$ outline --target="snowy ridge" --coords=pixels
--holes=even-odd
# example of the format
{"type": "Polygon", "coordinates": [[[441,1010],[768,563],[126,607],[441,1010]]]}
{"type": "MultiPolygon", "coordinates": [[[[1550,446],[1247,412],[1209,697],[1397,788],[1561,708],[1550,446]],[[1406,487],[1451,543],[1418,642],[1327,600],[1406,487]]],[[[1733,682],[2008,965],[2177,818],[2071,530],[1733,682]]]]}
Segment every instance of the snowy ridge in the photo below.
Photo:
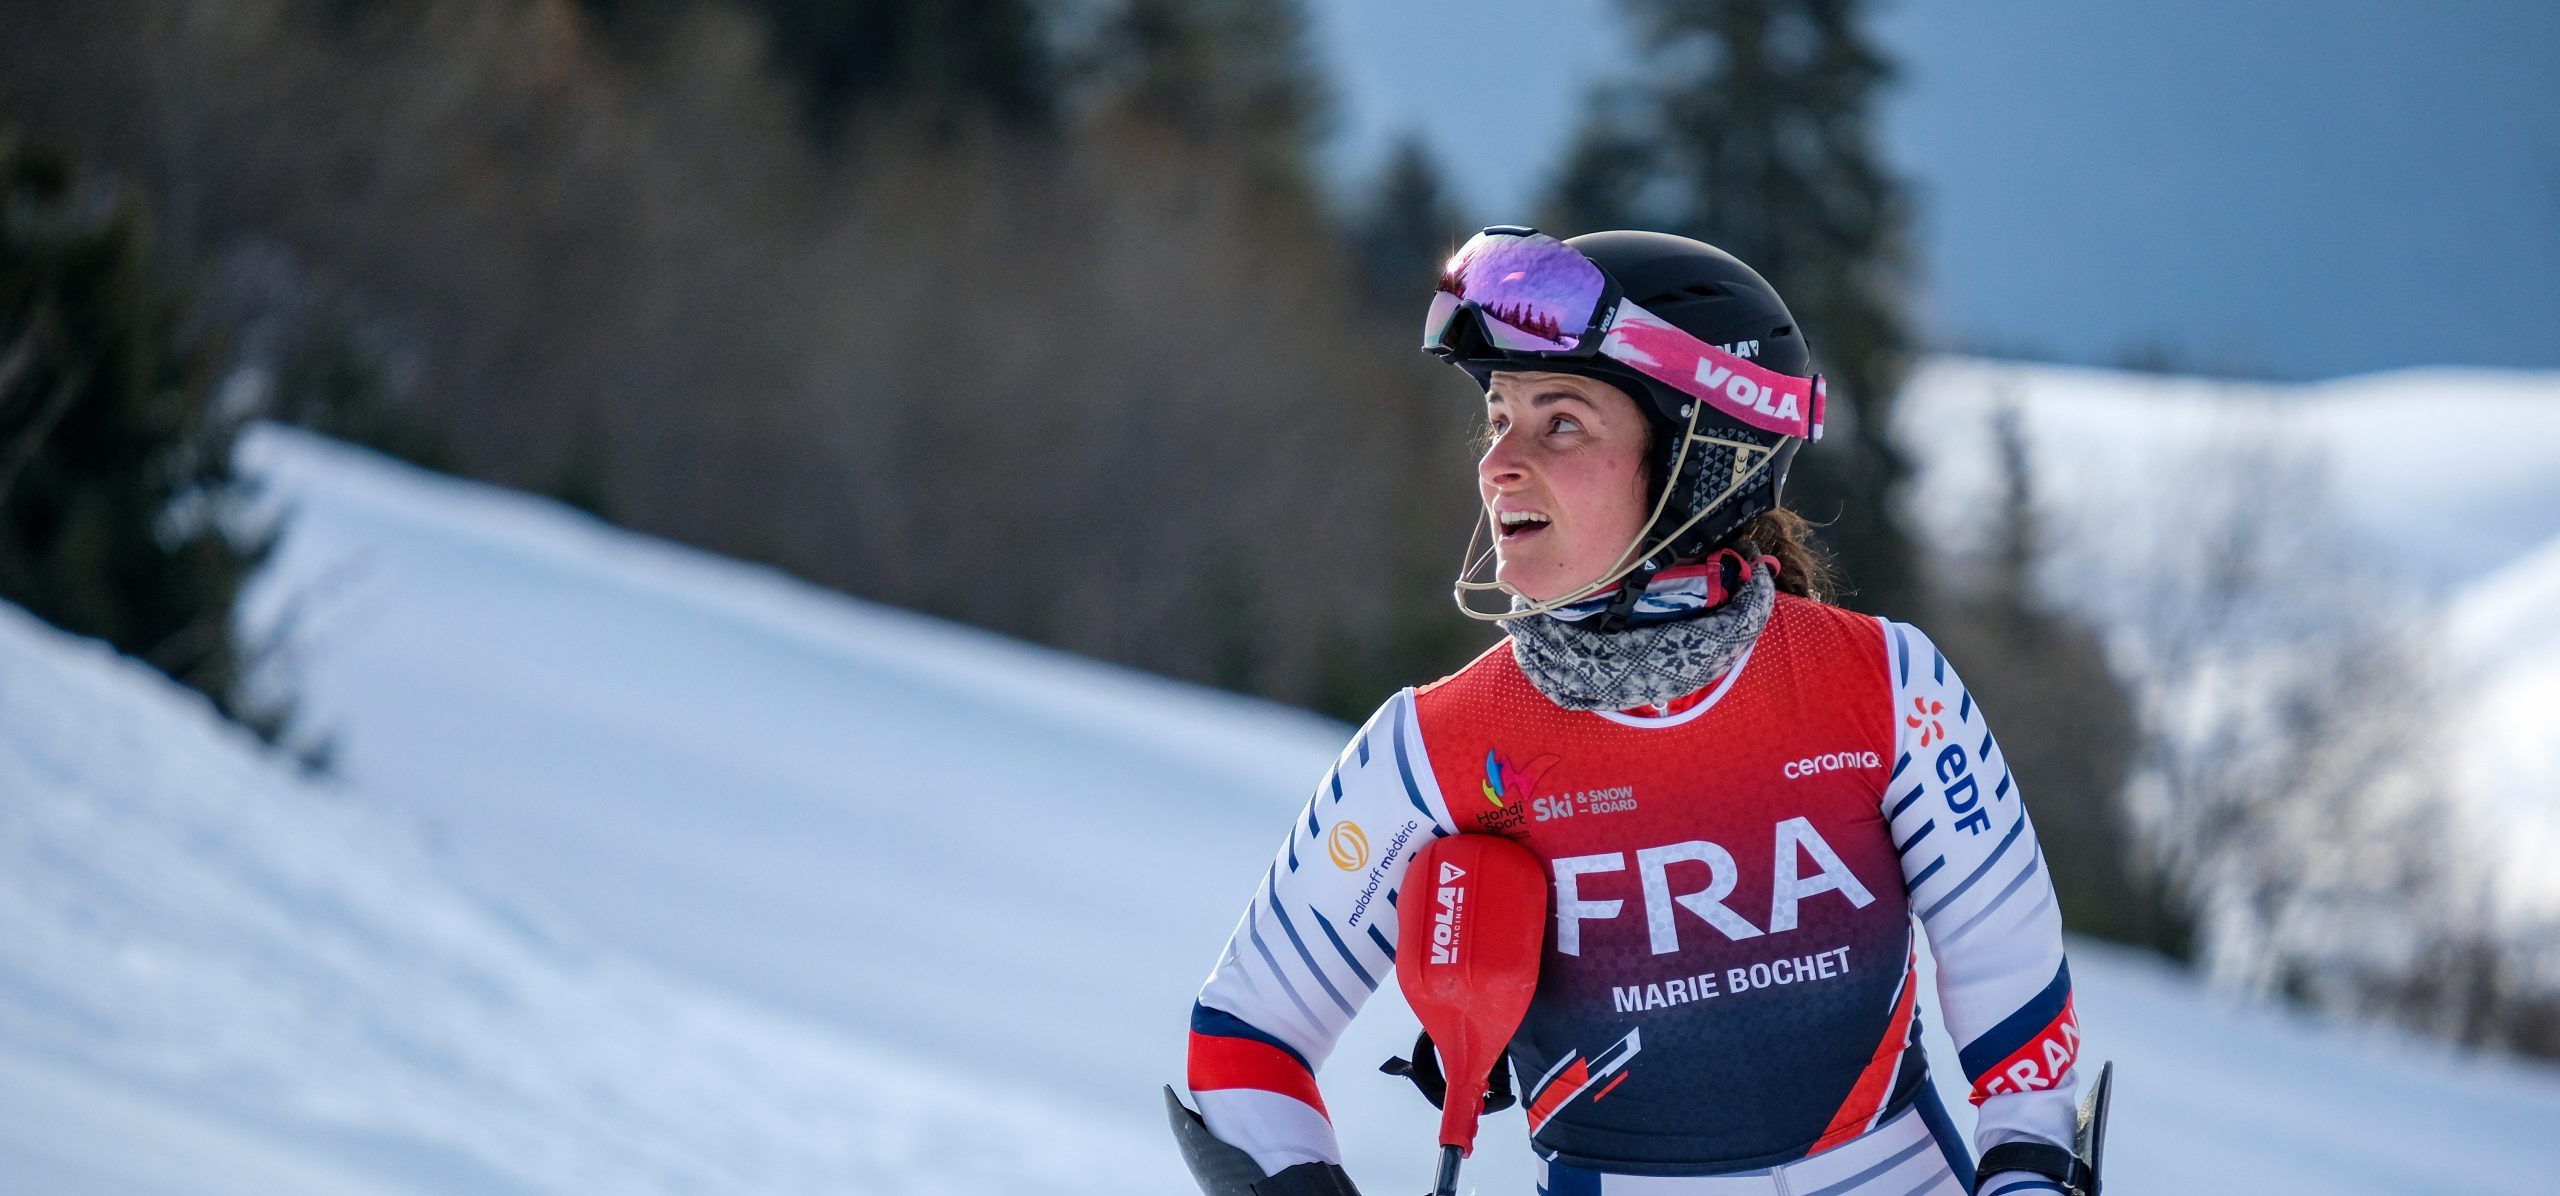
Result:
{"type": "Polygon", "coordinates": [[[2461,749],[2452,764],[2459,791],[2468,794],[2508,843],[2519,879],[2511,888],[2527,900],[2560,901],[2560,881],[2551,865],[2560,859],[2560,536],[2465,589],[2447,610],[2449,667],[2468,680],[2459,724],[2461,749]]]}
{"type": "Polygon", "coordinates": [[[1917,472],[1910,497],[1914,523],[1940,534],[1978,532],[2000,484],[1990,427],[2001,404],[2016,404],[2035,465],[2041,513],[2053,522],[2057,540],[2085,550],[2144,542],[2164,507],[2160,489],[2193,485],[2220,453],[2266,445],[2280,458],[2308,463],[2324,483],[2338,524],[2366,551],[2387,550],[2387,563],[2414,591],[2440,597],[2560,538],[2560,375],[2471,369],[2406,370],[2313,384],[2254,383],[1962,358],[1937,358],[1915,373],[1894,413],[1899,437],[1911,452],[1917,472]]]}
{"type": "Polygon", "coordinates": [[[2501,858],[2509,901],[2525,907],[2560,907],[2560,583],[2560,374],[2464,369],[2405,370],[2314,384],[2261,384],[1954,358],[1934,360],[1915,376],[1895,416],[1918,469],[1909,497],[1913,520],[1959,553],[1978,547],[2001,486],[1992,427],[2003,405],[2016,409],[2033,470],[2038,515],[2056,554],[2046,578],[2056,596],[2104,628],[2137,620],[2152,591],[2142,573],[2164,541],[2165,488],[2251,484],[2250,470],[2298,470],[2313,492],[2271,491],[2264,519],[2319,541],[2297,547],[2353,570],[2358,601],[2440,629],[2436,659],[2451,694],[2442,718],[2448,773],[2485,853],[2501,858]]]}

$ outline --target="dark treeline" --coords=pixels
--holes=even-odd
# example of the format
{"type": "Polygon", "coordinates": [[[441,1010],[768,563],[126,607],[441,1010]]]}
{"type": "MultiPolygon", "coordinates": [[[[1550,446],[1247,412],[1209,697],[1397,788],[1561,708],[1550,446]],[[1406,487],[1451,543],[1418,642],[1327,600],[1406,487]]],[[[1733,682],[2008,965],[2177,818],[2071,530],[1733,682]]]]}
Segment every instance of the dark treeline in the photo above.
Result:
{"type": "MultiPolygon", "coordinates": [[[[232,330],[227,371],[243,404],[454,471],[560,497],[627,526],[778,566],[842,590],[1151,670],[1359,717],[1394,687],[1454,668],[1492,635],[1446,608],[1472,506],[1468,438],[1478,415],[1460,377],[1413,350],[1432,271],[1464,234],[1430,159],[1410,143],[1392,154],[1362,198],[1336,210],[1311,165],[1330,114],[1297,5],[1260,0],[965,0],[242,0],[34,0],[0,9],[0,94],[23,122],[132,180],[160,213],[159,255],[232,330]]],[[[1701,236],[1758,263],[1789,294],[1838,396],[1831,440],[1805,457],[1796,501],[1826,528],[1859,608],[1936,620],[1987,658],[1974,672],[2039,678],[2007,738],[2022,756],[2042,737],[2073,770],[2052,792],[2067,858],[2092,858],[2074,922],[2157,942],[2156,918],[2122,899],[2121,758],[2068,750],[2123,701],[2075,634],[2021,605],[1964,601],[1932,617],[1913,549],[1889,518],[1901,469],[1884,436],[1910,341],[1898,308],[1904,203],[1867,132],[1887,70],[1847,3],[1800,0],[1685,6],[1629,3],[1655,52],[1594,101],[1585,134],[1557,170],[1547,227],[1649,226],[1701,236]],[[2043,670],[2021,631],[2049,628],[2077,665],[2043,670]]]]}
{"type": "Polygon", "coordinates": [[[824,584],[1156,671],[1352,714],[1400,682],[1461,661],[1482,632],[1441,612],[1468,518],[1466,393],[1411,347],[1424,276],[1389,304],[1321,199],[1309,163],[1327,112],[1293,6],[1235,0],[1145,0],[1069,13],[1020,4],[596,3],[567,0],[275,0],[216,8],[157,0],[12,4],[0,18],[0,78],[24,122],[140,182],[162,215],[164,254],[203,276],[206,305],[231,320],[269,410],[458,472],[561,496],[628,526],[783,567],[824,584]]]}
{"type": "MultiPolygon", "coordinates": [[[[1467,514],[1465,393],[1411,349],[1415,310],[1434,263],[1462,236],[1427,158],[1401,151],[1353,211],[1329,211],[1310,165],[1329,112],[1295,4],[1218,0],[1039,5],[1022,0],[271,0],[212,9],[162,0],[39,1],[0,15],[0,75],[25,119],[140,180],[163,216],[165,256],[204,275],[209,308],[238,325],[267,410],[455,471],[557,495],[629,526],[784,567],[825,584],[1141,667],[1357,716],[1394,684],[1452,666],[1484,638],[1442,606],[1467,514]]],[[[1880,437],[1904,338],[1864,259],[1894,250],[1893,182],[1860,156],[1871,87],[1767,89],[1752,79],[1692,79],[1668,59],[1644,95],[1661,127],[1720,130],[1678,141],[1598,118],[1559,187],[1558,232],[1623,222],[1672,228],[1726,243],[1787,281],[1853,417],[1802,472],[1864,605],[1911,613],[1908,550],[1883,518],[1895,474],[1880,437]],[[1806,122],[1843,131],[1842,151],[1780,161],[1806,122]],[[1620,188],[1691,198],[1657,211],[1593,200],[1620,188]]],[[[1837,5],[1725,5],[1768,26],[1682,29],[1680,38],[1727,38],[1798,77],[1872,59],[1851,25],[1807,21],[1837,5]]]]}
{"type": "MultiPolygon", "coordinates": [[[[781,566],[825,584],[1140,667],[1356,716],[1395,684],[1449,668],[1485,638],[1442,605],[1468,514],[1464,385],[1412,351],[1414,315],[1435,263],[1463,236],[1429,160],[1406,146],[1350,211],[1330,210],[1311,166],[1329,111],[1297,5],[1256,0],[261,0],[212,8],[165,0],[36,0],[0,14],[0,82],[26,122],[138,180],[162,215],[161,251],[232,325],[264,409],[443,468],[561,497],[628,526],[781,566]]],[[[1861,607],[1918,614],[1912,553],[1887,516],[1900,467],[1882,438],[1908,341],[1895,305],[1902,204],[1865,133],[1884,68],[1845,4],[1792,1],[1688,7],[1630,3],[1657,51],[1638,82],[1603,96],[1548,205],[1556,232],[1623,224],[1675,229],[1728,245],[1784,282],[1841,397],[1836,436],[1801,469],[1800,504],[1823,522],[1861,607]]]]}

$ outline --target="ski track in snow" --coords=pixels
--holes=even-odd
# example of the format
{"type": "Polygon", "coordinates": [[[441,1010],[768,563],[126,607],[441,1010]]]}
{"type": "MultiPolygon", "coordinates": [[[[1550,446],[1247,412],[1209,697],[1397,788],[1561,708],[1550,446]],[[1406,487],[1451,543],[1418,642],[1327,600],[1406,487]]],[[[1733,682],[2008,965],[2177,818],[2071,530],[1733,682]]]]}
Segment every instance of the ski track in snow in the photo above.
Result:
{"type": "MultiPolygon", "coordinates": [[[[294,515],[291,537],[253,598],[253,622],[303,604],[295,645],[308,710],[341,738],[342,783],[300,781],[149,671],[0,608],[0,1193],[905,1193],[1190,1191],[1161,1124],[1154,1087],[1177,1079],[1188,1002],[1288,822],[1348,733],[1323,719],[1082,661],[830,594],[766,571],[628,535],[539,500],[426,474],[295,431],[259,429],[243,457],[294,515]]],[[[2121,1064],[2109,1173],[2119,1192],[2541,1192],[2560,1163],[2560,1073],[2221,1002],[2157,961],[2100,945],[2073,947],[2090,1057],[2121,1064]]],[[[1321,1071],[1354,1173],[1371,1192],[1427,1185],[1433,1112],[1375,1062],[1410,1045],[1414,1022],[1388,985],[1321,1071]]],[[[2550,564],[2482,582],[2463,618],[2529,628],[2560,580],[2550,564]]],[[[1517,1112],[1491,1117],[1467,1181],[1487,1194],[1531,1190],[1517,1112]]],[[[1971,1120],[1942,1030],[1930,1042],[1960,1124],[1971,1120]]]]}

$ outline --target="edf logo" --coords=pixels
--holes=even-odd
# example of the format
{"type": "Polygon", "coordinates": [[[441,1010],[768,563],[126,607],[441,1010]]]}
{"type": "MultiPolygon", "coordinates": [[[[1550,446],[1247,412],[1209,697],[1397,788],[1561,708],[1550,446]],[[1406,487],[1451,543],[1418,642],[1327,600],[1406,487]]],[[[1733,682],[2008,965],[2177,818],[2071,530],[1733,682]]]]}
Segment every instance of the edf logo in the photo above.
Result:
{"type": "Polygon", "coordinates": [[[1962,744],[1949,743],[1937,755],[1934,766],[1938,779],[1945,787],[1944,796],[1950,813],[1955,816],[1955,826],[1977,835],[1990,828],[1988,813],[1980,808],[1980,795],[1975,775],[1970,770],[1971,759],[1962,744]]]}

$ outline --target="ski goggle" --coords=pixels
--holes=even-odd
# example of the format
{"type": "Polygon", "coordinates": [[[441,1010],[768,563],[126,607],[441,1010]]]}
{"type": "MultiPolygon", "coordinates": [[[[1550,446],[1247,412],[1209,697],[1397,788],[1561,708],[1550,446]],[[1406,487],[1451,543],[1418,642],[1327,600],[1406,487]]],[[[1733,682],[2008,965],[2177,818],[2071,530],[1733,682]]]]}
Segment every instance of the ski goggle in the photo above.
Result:
{"type": "Polygon", "coordinates": [[[1446,358],[1459,355],[1451,337],[1462,316],[1473,311],[1486,342],[1508,353],[1561,360],[1607,357],[1696,399],[1729,419],[1762,430],[1814,441],[1823,433],[1825,387],[1821,376],[1799,377],[1770,370],[1682,331],[1624,297],[1622,287],[1592,260],[1563,242],[1528,228],[1495,226],[1472,237],[1444,267],[1425,322],[1423,349],[1446,358]]]}

